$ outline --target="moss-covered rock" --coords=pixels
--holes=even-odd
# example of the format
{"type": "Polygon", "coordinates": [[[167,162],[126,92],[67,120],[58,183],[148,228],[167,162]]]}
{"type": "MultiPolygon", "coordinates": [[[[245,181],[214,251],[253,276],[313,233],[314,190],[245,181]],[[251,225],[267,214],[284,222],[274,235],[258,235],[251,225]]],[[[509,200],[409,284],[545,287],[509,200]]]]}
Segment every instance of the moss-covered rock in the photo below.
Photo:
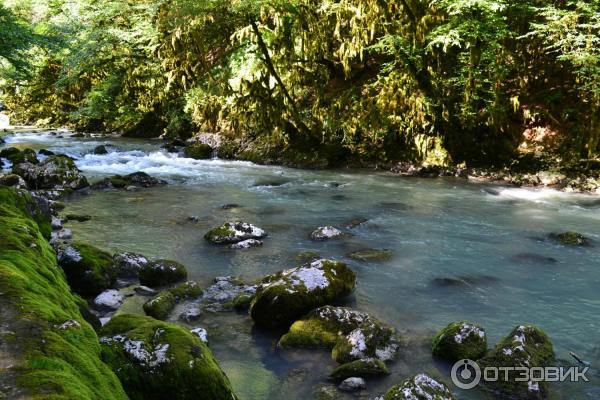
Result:
{"type": "Polygon", "coordinates": [[[296,256],[296,260],[304,263],[313,261],[317,260],[321,258],[320,254],[314,251],[301,251],[303,252],[299,252],[296,256]]]}
{"type": "Polygon", "coordinates": [[[258,287],[250,308],[250,315],[256,323],[265,327],[273,328],[287,326],[295,320],[314,308],[342,299],[353,291],[356,278],[354,272],[344,263],[330,260],[320,259],[296,268],[288,269],[266,277],[258,287]]]}
{"type": "Polygon", "coordinates": [[[236,398],[232,390],[229,380],[220,368],[206,344],[187,329],[177,325],[160,321],[148,317],[123,314],[115,317],[101,330],[102,358],[116,373],[131,400],[175,399],[180,400],[204,398],[214,400],[231,400],[236,398]]]}
{"type": "Polygon", "coordinates": [[[457,361],[463,359],[477,360],[483,356],[487,350],[487,338],[485,330],[481,326],[465,321],[451,323],[439,332],[432,340],[432,354],[450,361],[457,361]]]}
{"type": "Polygon", "coordinates": [[[331,239],[340,237],[344,235],[342,231],[332,226],[322,226],[324,227],[319,227],[310,233],[310,238],[315,241],[325,241],[331,239]]]}
{"type": "MultiPolygon", "coordinates": [[[[483,358],[477,362],[482,369],[488,366],[499,367],[550,367],[554,360],[553,346],[548,336],[538,327],[526,325],[522,325],[517,327],[492,350],[483,358]]],[[[547,382],[516,382],[515,378],[520,377],[520,371],[509,371],[508,380],[504,380],[504,374],[500,374],[501,379],[495,382],[486,382],[493,390],[511,398],[520,399],[541,399],[547,396],[547,382]]]]}
{"type": "Polygon", "coordinates": [[[43,230],[49,229],[49,222],[45,220],[35,201],[28,193],[0,186],[0,293],[0,307],[2,311],[2,331],[0,335],[0,351],[3,363],[1,397],[8,399],[85,399],[127,400],[126,395],[117,377],[100,359],[100,347],[95,331],[86,321],[80,312],[88,310],[85,301],[71,293],[63,272],[56,264],[56,255],[46,240],[43,230]]]}
{"type": "Polygon", "coordinates": [[[25,181],[18,175],[14,174],[0,174],[0,186],[4,186],[13,187],[20,189],[27,189],[27,185],[25,181]]]}
{"type": "Polygon", "coordinates": [[[137,278],[140,270],[144,266],[145,266],[150,262],[148,258],[140,254],[133,253],[129,252],[122,252],[114,254],[113,259],[118,276],[124,278],[137,278]]]}
{"type": "Polygon", "coordinates": [[[115,284],[117,276],[117,272],[110,254],[93,246],[86,243],[77,242],[67,246],[59,251],[59,264],[65,273],[70,286],[74,292],[86,297],[94,297],[115,284]]]}
{"type": "Polygon", "coordinates": [[[236,310],[240,311],[244,311],[249,309],[251,303],[254,296],[250,294],[244,293],[239,293],[233,300],[233,306],[236,310]]]}
{"type": "Polygon", "coordinates": [[[563,245],[568,246],[587,246],[591,244],[590,239],[579,233],[571,231],[560,233],[551,233],[548,237],[553,240],[563,245]]]}
{"type": "Polygon", "coordinates": [[[160,320],[166,319],[177,303],[185,299],[189,299],[198,297],[202,295],[203,291],[198,282],[188,281],[176,287],[162,291],[155,297],[144,304],[143,308],[146,314],[160,320]]]}
{"type": "Polygon", "coordinates": [[[365,359],[361,359],[340,365],[330,375],[331,378],[337,380],[343,380],[350,377],[365,377],[386,375],[389,374],[389,370],[383,361],[375,358],[369,358],[365,359]]]}
{"type": "Polygon", "coordinates": [[[184,280],[187,276],[187,270],[183,265],[175,261],[169,260],[155,260],[143,265],[139,270],[139,280],[142,285],[153,287],[165,286],[184,280]]]}
{"type": "Polygon", "coordinates": [[[204,239],[215,244],[232,244],[251,239],[260,239],[268,235],[264,230],[246,222],[236,221],[238,222],[228,222],[218,227],[211,230],[205,234],[204,239]]]}
{"type": "Polygon", "coordinates": [[[332,358],[339,363],[347,363],[357,360],[371,358],[376,358],[383,361],[387,361],[394,358],[399,347],[399,341],[394,329],[383,324],[368,314],[342,307],[324,306],[311,312],[304,318],[293,323],[288,332],[279,341],[279,347],[314,348],[332,349],[332,358]]]}
{"type": "Polygon", "coordinates": [[[167,184],[166,182],[153,177],[143,172],[136,172],[131,174],[123,176],[119,175],[115,175],[103,179],[93,185],[93,188],[100,189],[121,189],[129,187],[127,186],[146,187],[150,187],[167,184]]]}
{"type": "Polygon", "coordinates": [[[174,295],[170,291],[166,290],[161,292],[155,297],[147,302],[143,306],[143,310],[147,315],[157,319],[162,320],[166,319],[176,304],[176,300],[174,295]]]}
{"type": "Polygon", "coordinates": [[[4,157],[11,161],[14,166],[18,164],[25,163],[38,164],[39,162],[37,155],[35,151],[29,148],[22,150],[23,151],[13,148],[5,149],[10,154],[4,155],[0,153],[0,157],[4,157]]]}
{"type": "Polygon", "coordinates": [[[210,145],[203,143],[197,143],[192,145],[185,147],[184,152],[185,157],[196,159],[209,159],[212,157],[213,151],[212,147],[210,145]]]}
{"type": "Polygon", "coordinates": [[[393,256],[392,251],[387,249],[366,249],[364,250],[356,251],[349,254],[348,253],[348,257],[358,261],[369,262],[380,262],[390,260],[393,256]]]}
{"type": "Polygon", "coordinates": [[[75,165],[73,159],[67,156],[61,155],[52,156],[36,165],[28,162],[21,163],[13,167],[13,172],[23,178],[31,188],[40,189],[62,189],[77,190],[89,186],[87,180],[75,165]]]}
{"type": "Polygon", "coordinates": [[[456,400],[449,388],[444,383],[434,379],[426,374],[419,374],[392,388],[384,395],[384,400],[456,400]]]}

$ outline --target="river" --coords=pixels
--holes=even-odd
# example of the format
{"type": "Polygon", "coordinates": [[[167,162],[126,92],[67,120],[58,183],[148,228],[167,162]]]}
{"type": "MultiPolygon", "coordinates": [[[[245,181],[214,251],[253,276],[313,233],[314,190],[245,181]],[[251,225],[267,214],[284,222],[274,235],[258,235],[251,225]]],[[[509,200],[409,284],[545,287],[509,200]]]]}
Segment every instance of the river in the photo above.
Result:
{"type": "MultiPolygon", "coordinates": [[[[186,265],[191,278],[207,286],[215,276],[234,275],[251,280],[297,264],[296,253],[310,250],[348,263],[357,274],[357,290],[347,303],[397,328],[408,342],[386,378],[367,380],[369,394],[374,397],[413,374],[426,371],[449,380],[449,365],[432,359],[428,342],[434,333],[450,322],[465,319],[479,323],[487,330],[490,347],[511,331],[514,326],[527,323],[539,325],[552,339],[558,359],[571,365],[569,350],[598,366],[600,358],[600,197],[554,191],[497,187],[451,178],[407,178],[387,173],[341,170],[311,171],[225,160],[194,160],[160,150],[161,142],[119,139],[63,137],[43,132],[18,134],[6,137],[7,146],[43,148],[75,157],[77,165],[92,182],[110,175],[142,171],[167,181],[169,185],[135,191],[92,191],[87,195],[74,195],[66,200],[68,212],[92,215],[91,222],[67,224],[77,240],[88,241],[102,249],[135,251],[151,257],[176,259],[186,265]],[[244,220],[266,229],[269,234],[261,248],[237,250],[212,246],[203,239],[204,232],[229,220],[244,220]],[[545,239],[547,233],[575,230],[594,240],[596,247],[565,248],[545,239]],[[347,253],[366,248],[385,248],[393,251],[393,259],[383,262],[360,262],[349,259],[347,253]],[[345,239],[315,243],[307,236],[316,226],[333,225],[353,234],[345,239]],[[98,144],[108,145],[108,155],[89,154],[98,144]],[[354,217],[368,220],[355,229],[344,228],[354,217]],[[463,280],[463,285],[448,284],[454,277],[463,280]],[[223,210],[224,204],[236,204],[240,206],[223,210]],[[198,222],[187,221],[189,216],[198,216],[198,222]]],[[[211,348],[242,399],[309,399],[315,385],[326,382],[327,373],[335,366],[326,352],[278,350],[276,335],[255,329],[248,316],[236,313],[206,314],[196,325],[207,327],[211,348]]],[[[589,382],[551,384],[552,400],[600,399],[598,373],[592,369],[589,382]]],[[[456,392],[459,399],[488,399],[486,392],[476,389],[456,392]]]]}

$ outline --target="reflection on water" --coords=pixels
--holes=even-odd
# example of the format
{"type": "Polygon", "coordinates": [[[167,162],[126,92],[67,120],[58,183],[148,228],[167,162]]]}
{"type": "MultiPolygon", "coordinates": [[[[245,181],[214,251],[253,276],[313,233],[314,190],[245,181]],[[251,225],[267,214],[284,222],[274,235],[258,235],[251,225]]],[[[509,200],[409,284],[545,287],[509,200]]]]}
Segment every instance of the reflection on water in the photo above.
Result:
{"type": "MultiPolygon", "coordinates": [[[[453,320],[466,319],[478,322],[487,329],[492,345],[517,324],[532,323],[543,327],[553,340],[557,357],[571,363],[569,350],[596,364],[600,363],[600,300],[598,289],[600,282],[600,203],[596,197],[558,193],[550,190],[490,188],[452,179],[401,178],[393,175],[346,171],[306,171],[218,160],[196,161],[158,150],[159,144],[131,140],[69,139],[44,134],[11,136],[7,145],[48,149],[76,156],[78,165],[92,181],[113,173],[123,174],[141,170],[169,181],[168,186],[136,191],[97,191],[69,199],[68,212],[91,214],[91,222],[68,224],[78,240],[86,240],[106,249],[136,251],[152,257],[173,258],[187,265],[191,278],[208,285],[215,276],[238,275],[251,280],[296,264],[296,254],[301,251],[316,251],[322,255],[347,261],[357,273],[358,287],[349,304],[395,326],[406,338],[408,344],[386,378],[368,380],[368,392],[376,396],[413,373],[428,372],[448,377],[448,366],[431,360],[428,340],[434,332],[453,320]],[[201,238],[207,230],[227,220],[246,220],[269,231],[263,247],[239,251],[209,245],[201,238]],[[598,246],[589,248],[565,248],[543,239],[551,231],[576,230],[593,239],[598,246]],[[352,235],[342,239],[317,243],[309,241],[310,230],[323,225],[334,225],[352,235]],[[351,261],[347,254],[367,248],[384,248],[393,250],[392,259],[378,262],[351,261]],[[108,156],[87,154],[98,144],[110,144],[108,156]],[[368,220],[352,228],[346,228],[356,220],[368,220]]],[[[326,376],[334,365],[325,352],[281,351],[276,348],[277,336],[256,330],[247,316],[238,313],[206,314],[196,323],[208,329],[210,345],[243,399],[309,399],[315,384],[327,383],[326,376]]],[[[553,385],[555,399],[600,399],[600,385],[595,375],[590,383],[553,385]]],[[[487,396],[478,390],[457,393],[461,399],[483,399],[487,396]]]]}

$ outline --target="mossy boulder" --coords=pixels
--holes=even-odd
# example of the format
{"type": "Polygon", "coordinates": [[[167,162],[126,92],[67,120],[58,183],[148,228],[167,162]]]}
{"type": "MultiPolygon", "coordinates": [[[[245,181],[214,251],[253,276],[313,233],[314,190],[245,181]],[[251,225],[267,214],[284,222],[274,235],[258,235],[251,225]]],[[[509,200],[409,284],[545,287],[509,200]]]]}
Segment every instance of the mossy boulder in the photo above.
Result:
{"type": "Polygon", "coordinates": [[[86,243],[77,242],[67,246],[59,251],[58,260],[61,267],[65,272],[69,285],[73,291],[85,297],[94,297],[115,284],[117,276],[117,272],[113,262],[111,254],[86,243]]]}
{"type": "Polygon", "coordinates": [[[419,374],[392,388],[384,395],[384,400],[456,400],[449,388],[443,383],[425,374],[419,374]]]}
{"type": "Polygon", "coordinates": [[[320,259],[296,268],[288,269],[266,277],[258,287],[250,308],[250,314],[255,323],[268,328],[273,328],[289,326],[293,321],[315,308],[344,298],[354,290],[356,278],[354,272],[344,263],[330,260],[320,259]]]}
{"type": "Polygon", "coordinates": [[[144,266],[145,266],[150,262],[148,258],[140,254],[128,252],[120,252],[113,255],[113,261],[117,270],[118,276],[124,278],[137,278],[140,270],[144,266]]]}
{"type": "Polygon", "coordinates": [[[28,162],[21,163],[13,167],[13,173],[19,175],[26,181],[30,188],[39,189],[64,189],[77,190],[89,186],[87,179],[80,172],[72,158],[62,155],[52,156],[36,165],[28,162]]]}
{"type": "Polygon", "coordinates": [[[348,254],[349,258],[359,261],[368,262],[379,262],[391,260],[393,256],[393,251],[386,249],[366,249],[364,250],[356,251],[348,254]]]}
{"type": "Polygon", "coordinates": [[[98,155],[103,155],[108,154],[108,151],[105,145],[97,145],[93,150],[93,154],[98,155]]]}
{"type": "Polygon", "coordinates": [[[233,308],[239,311],[244,311],[249,309],[253,298],[254,296],[250,294],[244,293],[239,293],[233,300],[233,308]]]}
{"type": "Polygon", "coordinates": [[[34,150],[30,149],[19,150],[14,148],[5,149],[10,153],[4,156],[0,154],[0,157],[4,157],[11,161],[14,166],[18,164],[25,163],[38,164],[39,162],[36,152],[34,150]]]}
{"type": "Polygon", "coordinates": [[[144,304],[143,308],[146,314],[160,320],[166,319],[177,303],[181,301],[181,300],[195,298],[201,296],[203,292],[198,282],[188,281],[176,287],[162,291],[155,297],[144,304]]]}
{"type": "Polygon", "coordinates": [[[123,314],[115,317],[101,329],[102,359],[118,376],[130,400],[152,400],[173,399],[182,400],[204,398],[214,400],[232,400],[236,399],[228,379],[217,363],[208,347],[195,335],[186,328],[154,319],[149,317],[123,314]]]}
{"type": "Polygon", "coordinates": [[[386,375],[389,374],[389,370],[383,361],[375,358],[368,358],[366,359],[361,359],[347,363],[341,365],[332,371],[330,377],[335,380],[343,380],[350,377],[366,377],[386,375]]]}
{"type": "Polygon", "coordinates": [[[205,234],[204,239],[215,244],[232,244],[251,239],[261,239],[268,235],[264,230],[246,222],[236,221],[238,222],[228,222],[218,227],[211,230],[205,234]]]}
{"type": "Polygon", "coordinates": [[[568,246],[587,246],[591,244],[590,239],[579,233],[571,231],[560,233],[551,233],[548,237],[552,240],[563,245],[568,246]]]}
{"type": "Polygon", "coordinates": [[[487,350],[487,338],[485,330],[481,326],[465,321],[451,323],[439,332],[432,340],[432,353],[436,356],[451,361],[457,361],[463,359],[477,360],[483,356],[487,350]]]}
{"type": "Polygon", "coordinates": [[[358,360],[374,358],[384,361],[392,360],[395,356],[399,347],[399,340],[394,329],[383,324],[368,314],[342,307],[325,306],[315,309],[304,318],[293,323],[288,332],[279,341],[279,347],[308,348],[320,348],[331,349],[332,358],[339,363],[343,364],[358,360]]]}
{"type": "Polygon", "coordinates": [[[176,304],[176,300],[174,295],[170,291],[166,290],[161,292],[155,297],[147,302],[143,305],[143,309],[146,314],[147,315],[157,319],[162,320],[166,319],[170,312],[172,311],[176,304]]]}
{"type": "MultiPolygon", "coordinates": [[[[527,325],[522,325],[514,328],[512,332],[482,359],[478,360],[478,364],[482,369],[486,367],[550,367],[554,361],[554,355],[553,346],[548,336],[538,327],[527,325]]],[[[494,391],[499,392],[508,397],[516,399],[544,399],[547,395],[547,382],[518,382],[514,380],[519,377],[520,371],[509,371],[508,380],[504,380],[504,374],[500,374],[500,378],[497,382],[486,382],[494,391]]]]}
{"type": "Polygon", "coordinates": [[[150,187],[167,184],[165,180],[160,180],[140,171],[125,176],[119,175],[115,175],[105,178],[92,186],[97,189],[122,189],[130,186],[143,187],[150,187]]]}
{"type": "Polygon", "coordinates": [[[185,147],[184,152],[185,157],[196,159],[209,159],[212,157],[213,151],[212,147],[210,145],[202,143],[197,143],[192,145],[185,147]]]}
{"type": "Polygon", "coordinates": [[[331,239],[340,237],[344,235],[342,231],[332,226],[322,226],[324,227],[319,227],[310,233],[310,238],[314,241],[325,241],[331,239]]]}
{"type": "Polygon", "coordinates": [[[14,187],[20,189],[27,189],[27,185],[25,181],[19,175],[13,174],[0,174],[0,186],[14,187]]]}
{"type": "Polygon", "coordinates": [[[55,253],[45,238],[49,223],[29,193],[0,186],[0,293],[0,307],[2,311],[2,331],[0,335],[0,351],[3,360],[1,398],[12,399],[90,399],[127,400],[126,395],[117,377],[100,359],[100,346],[95,332],[82,314],[89,313],[86,302],[71,292],[63,272],[57,265],[55,253]]]}
{"type": "Polygon", "coordinates": [[[154,287],[166,286],[183,280],[187,277],[187,270],[183,265],[175,261],[159,259],[149,262],[141,267],[138,274],[140,283],[145,286],[154,287]]]}

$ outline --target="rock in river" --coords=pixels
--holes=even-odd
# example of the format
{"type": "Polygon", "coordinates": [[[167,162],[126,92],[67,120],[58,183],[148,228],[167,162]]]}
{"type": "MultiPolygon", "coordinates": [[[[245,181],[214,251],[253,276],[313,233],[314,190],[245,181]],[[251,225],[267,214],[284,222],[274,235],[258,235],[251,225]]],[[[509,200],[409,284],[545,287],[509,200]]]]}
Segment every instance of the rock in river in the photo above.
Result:
{"type": "Polygon", "coordinates": [[[250,239],[261,239],[268,235],[264,230],[246,222],[236,221],[238,222],[228,222],[219,227],[213,229],[206,233],[204,237],[209,242],[216,244],[232,244],[244,241],[250,239]]]}
{"type": "Polygon", "coordinates": [[[31,188],[38,189],[64,189],[77,190],[89,186],[87,180],[76,167],[73,159],[63,155],[52,156],[36,165],[28,162],[22,163],[14,166],[13,172],[23,178],[31,188]]]}
{"type": "Polygon", "coordinates": [[[456,400],[449,388],[443,383],[432,378],[425,374],[419,374],[407,380],[403,384],[394,386],[388,391],[384,397],[384,400],[456,400]]]}
{"type": "Polygon", "coordinates": [[[266,277],[258,287],[250,308],[250,314],[254,322],[265,327],[274,328],[288,325],[312,309],[342,299],[351,293],[355,286],[356,275],[345,263],[324,259],[320,259],[296,268],[288,269],[266,277]]]}
{"type": "Polygon", "coordinates": [[[587,246],[591,244],[590,239],[577,232],[569,231],[570,232],[556,233],[552,233],[548,235],[549,238],[563,245],[568,246],[587,246]]]}
{"type": "Polygon", "coordinates": [[[451,323],[439,332],[432,341],[432,351],[434,355],[445,359],[449,361],[457,361],[463,359],[467,359],[476,360],[483,356],[487,350],[487,339],[485,330],[481,327],[475,324],[464,321],[451,323]]]}
{"type": "Polygon", "coordinates": [[[332,226],[326,226],[322,227],[319,227],[310,233],[310,238],[315,241],[323,241],[342,236],[343,232],[336,228],[332,226]]]}
{"type": "MultiPolygon", "coordinates": [[[[522,325],[517,327],[490,352],[477,362],[482,369],[489,366],[498,367],[550,367],[554,360],[553,346],[549,338],[539,327],[522,325]]],[[[516,381],[522,372],[513,370],[508,372],[508,380],[500,379],[495,382],[486,382],[493,390],[513,399],[544,399],[547,395],[547,383],[543,381],[516,381]]]]}
{"type": "Polygon", "coordinates": [[[72,290],[80,295],[89,297],[96,296],[113,285],[116,281],[117,274],[110,254],[86,243],[74,243],[60,250],[58,254],[58,261],[60,266],[64,270],[69,284],[72,290]]]}
{"type": "Polygon", "coordinates": [[[279,346],[284,347],[309,348],[324,348],[332,350],[332,358],[339,363],[344,364],[357,360],[375,358],[384,361],[392,360],[395,356],[399,347],[399,340],[394,329],[383,324],[369,314],[342,307],[324,306],[313,311],[304,318],[295,322],[284,336],[279,340],[279,346]]]}
{"type": "Polygon", "coordinates": [[[116,310],[123,304],[124,296],[117,290],[111,289],[103,292],[96,297],[93,302],[96,307],[100,309],[116,310]]]}
{"type": "Polygon", "coordinates": [[[183,400],[203,398],[214,400],[232,400],[236,399],[227,376],[223,372],[207,346],[196,334],[181,326],[156,320],[150,317],[129,315],[120,315],[115,317],[100,330],[103,361],[110,366],[122,383],[130,399],[172,399],[183,400]]]}
{"type": "Polygon", "coordinates": [[[169,285],[185,279],[187,276],[187,270],[183,265],[175,261],[167,260],[155,260],[143,265],[139,270],[139,280],[142,285],[152,287],[156,287],[169,285]]]}
{"type": "Polygon", "coordinates": [[[340,383],[340,385],[338,386],[340,390],[349,392],[353,392],[361,390],[366,389],[366,385],[365,380],[359,377],[349,377],[340,383]]]}
{"type": "Polygon", "coordinates": [[[150,262],[147,257],[139,254],[128,252],[121,252],[117,253],[113,256],[113,260],[117,270],[119,277],[124,278],[137,278],[139,273],[140,269],[145,266],[150,262]]]}

